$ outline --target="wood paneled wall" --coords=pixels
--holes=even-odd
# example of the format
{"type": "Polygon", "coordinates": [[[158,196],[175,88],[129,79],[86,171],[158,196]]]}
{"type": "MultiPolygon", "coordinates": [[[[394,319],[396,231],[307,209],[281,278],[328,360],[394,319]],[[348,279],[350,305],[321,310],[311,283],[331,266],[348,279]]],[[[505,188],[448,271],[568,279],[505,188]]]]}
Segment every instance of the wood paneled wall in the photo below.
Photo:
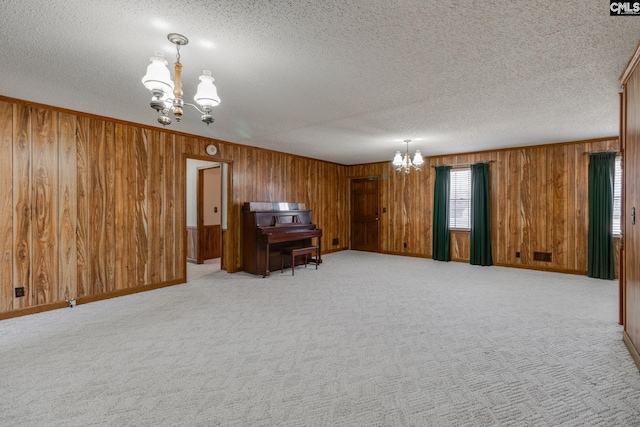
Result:
{"type": "MultiPolygon", "coordinates": [[[[431,257],[431,234],[434,170],[433,165],[490,161],[491,223],[492,253],[495,264],[585,274],[587,270],[588,202],[588,157],[584,152],[618,149],[618,138],[603,139],[446,156],[428,157],[423,171],[407,175],[394,170],[390,162],[353,166],[349,167],[348,177],[378,176],[381,181],[381,205],[388,211],[381,214],[381,251],[386,252],[431,257]],[[533,260],[533,251],[552,252],[552,262],[533,260]],[[516,252],[520,252],[520,258],[516,258],[516,252]]],[[[469,233],[452,232],[452,259],[469,260],[469,233]]]]}
{"type": "Polygon", "coordinates": [[[624,301],[624,331],[623,338],[638,367],[640,368],[640,185],[640,70],[638,66],[640,62],[640,44],[622,77],[623,89],[623,101],[621,117],[623,147],[624,201],[623,222],[624,268],[622,286],[624,301]],[[636,210],[636,221],[632,217],[632,209],[636,210]]]}
{"type": "MultiPolygon", "coordinates": [[[[490,167],[493,253],[496,264],[580,273],[586,272],[587,212],[587,157],[582,152],[618,148],[617,138],[428,158],[422,173],[397,174],[389,162],[352,166],[346,166],[77,113],[0,97],[0,318],[64,306],[66,300],[77,299],[79,303],[184,282],[186,278],[185,156],[230,163],[230,194],[228,229],[224,231],[223,264],[230,273],[241,270],[241,205],[248,201],[303,201],[313,212],[313,222],[324,230],[322,246],[327,251],[346,249],[349,244],[349,178],[376,176],[380,179],[381,205],[387,211],[380,214],[381,252],[430,257],[434,172],[430,165],[494,160],[490,167]],[[552,252],[554,261],[547,263],[533,260],[533,251],[552,252]],[[211,143],[218,145],[218,157],[207,157],[205,147],[211,143]],[[25,287],[25,297],[15,297],[16,287],[25,287]]],[[[454,258],[468,259],[468,232],[454,237],[454,258]]]]}
{"type": "Polygon", "coordinates": [[[204,147],[213,142],[218,146],[219,154],[215,159],[230,163],[230,209],[222,262],[230,272],[240,271],[242,265],[240,229],[241,204],[247,201],[292,201],[305,203],[313,212],[313,221],[325,231],[322,244],[327,251],[342,249],[348,240],[348,192],[347,167],[297,156],[191,136],[0,97],[0,318],[64,306],[69,299],[77,299],[79,303],[184,282],[186,278],[185,263],[185,155],[208,159],[204,147]],[[25,297],[15,297],[16,287],[24,287],[25,297]],[[338,238],[343,246],[331,246],[332,238],[338,238]]]}
{"type": "MultiPolygon", "coordinates": [[[[323,253],[347,248],[349,237],[349,194],[346,176],[347,167],[331,163],[239,145],[220,143],[218,147],[220,156],[225,159],[233,159],[231,181],[233,198],[228,220],[228,230],[237,230],[233,236],[224,236],[223,257],[230,257],[230,271],[240,271],[242,251],[239,235],[242,203],[249,201],[280,201],[303,202],[307,208],[312,210],[312,221],[323,230],[322,245],[323,253]],[[339,238],[340,245],[332,245],[333,238],[339,238]]],[[[201,141],[197,145],[203,156],[207,141],[201,141]]]]}

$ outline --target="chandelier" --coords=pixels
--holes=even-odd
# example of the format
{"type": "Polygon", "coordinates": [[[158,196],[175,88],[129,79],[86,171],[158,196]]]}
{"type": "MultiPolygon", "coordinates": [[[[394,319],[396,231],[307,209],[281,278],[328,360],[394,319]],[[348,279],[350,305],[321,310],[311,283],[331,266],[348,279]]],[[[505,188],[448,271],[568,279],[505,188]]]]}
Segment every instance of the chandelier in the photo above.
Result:
{"type": "Polygon", "coordinates": [[[408,144],[412,141],[408,139],[403,141],[407,144],[406,152],[403,159],[401,151],[396,151],[394,158],[392,162],[398,172],[399,171],[404,170],[405,174],[409,174],[412,168],[416,170],[416,171],[420,171],[422,166],[424,165],[424,160],[419,149],[418,151],[417,149],[412,162],[409,153],[408,144]]]}
{"type": "Polygon", "coordinates": [[[191,106],[200,112],[202,121],[208,125],[215,121],[211,114],[211,110],[220,103],[214,81],[209,70],[204,70],[201,76],[194,99],[198,106],[184,102],[182,98],[183,96],[181,77],[182,65],[180,61],[180,47],[188,44],[188,40],[185,36],[175,33],[169,33],[167,39],[176,45],[175,82],[173,82],[163,53],[155,51],[155,56],[150,58],[151,62],[148,66],[146,75],[142,78],[142,82],[147,89],[151,91],[152,95],[150,106],[159,113],[158,122],[164,126],[171,124],[170,112],[175,118],[176,122],[180,122],[182,118],[184,105],[191,106]]]}

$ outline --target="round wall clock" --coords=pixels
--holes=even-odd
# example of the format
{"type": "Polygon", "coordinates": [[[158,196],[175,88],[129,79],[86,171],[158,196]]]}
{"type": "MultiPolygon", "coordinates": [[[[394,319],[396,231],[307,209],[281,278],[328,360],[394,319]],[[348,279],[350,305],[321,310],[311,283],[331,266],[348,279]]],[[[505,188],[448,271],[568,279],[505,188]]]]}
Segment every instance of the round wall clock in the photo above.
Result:
{"type": "Polygon", "coordinates": [[[217,148],[215,145],[211,144],[207,146],[206,149],[207,154],[211,155],[212,156],[216,154],[217,152],[217,148]]]}

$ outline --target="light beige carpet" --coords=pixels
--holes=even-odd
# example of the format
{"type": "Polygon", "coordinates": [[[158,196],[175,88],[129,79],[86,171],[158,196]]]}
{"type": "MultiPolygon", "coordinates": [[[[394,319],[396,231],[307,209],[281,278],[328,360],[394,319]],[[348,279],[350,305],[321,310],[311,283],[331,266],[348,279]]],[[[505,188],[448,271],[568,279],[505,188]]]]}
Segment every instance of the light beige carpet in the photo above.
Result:
{"type": "Polygon", "coordinates": [[[621,328],[617,323],[617,283],[579,276],[495,267],[482,267],[352,251],[326,255],[320,268],[297,268],[293,278],[289,270],[265,279],[243,273],[230,275],[220,271],[174,287],[0,322],[0,426],[86,426],[90,425],[137,426],[491,426],[640,426],[640,374],[621,340],[621,328]]]}

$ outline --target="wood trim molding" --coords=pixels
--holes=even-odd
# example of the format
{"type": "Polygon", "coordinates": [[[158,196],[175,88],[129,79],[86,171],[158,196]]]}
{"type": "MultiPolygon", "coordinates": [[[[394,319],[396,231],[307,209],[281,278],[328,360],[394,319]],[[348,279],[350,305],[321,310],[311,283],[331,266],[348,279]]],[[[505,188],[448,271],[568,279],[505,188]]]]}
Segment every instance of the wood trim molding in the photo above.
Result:
{"type": "Polygon", "coordinates": [[[630,337],[629,336],[626,331],[623,331],[623,341],[627,347],[631,355],[639,370],[640,370],[640,354],[633,344],[630,337]]]}
{"type": "Polygon", "coordinates": [[[589,144],[619,139],[618,134],[613,136],[583,140],[566,141],[562,142],[528,145],[523,146],[509,147],[487,150],[469,152],[445,154],[439,155],[428,156],[429,160],[458,156],[475,155],[479,154],[507,152],[510,151],[535,148],[535,149],[551,147],[555,148],[562,145],[589,144]]]}
{"type": "MultiPolygon", "coordinates": [[[[0,95],[0,101],[55,111],[67,114],[110,122],[116,124],[120,124],[153,131],[157,131],[178,136],[196,138],[202,141],[202,150],[204,154],[205,147],[211,143],[217,144],[220,152],[220,143],[227,147],[236,147],[249,148],[253,151],[257,151],[265,153],[278,153],[296,158],[305,159],[332,165],[347,166],[339,163],[323,160],[313,158],[265,148],[252,146],[221,140],[197,134],[191,134],[166,128],[159,126],[153,126],[95,114],[35,102],[27,100],[19,99],[0,95]]],[[[232,161],[221,157],[213,157],[195,153],[193,155],[189,153],[190,158],[193,158],[228,163],[232,161]]]]}
{"type": "Polygon", "coordinates": [[[348,248],[344,247],[343,248],[331,249],[324,249],[323,247],[322,254],[326,254],[339,252],[347,250],[349,250],[348,248]]]}
{"type": "Polygon", "coordinates": [[[640,43],[638,43],[634,52],[623,72],[620,77],[619,80],[622,85],[626,84],[629,78],[634,71],[640,61],[640,43]]]}
{"type": "Polygon", "coordinates": [[[506,263],[494,263],[495,266],[513,268],[519,268],[533,270],[551,272],[561,273],[566,274],[570,274],[586,276],[588,272],[579,270],[567,270],[556,268],[551,268],[543,267],[532,265],[510,264],[506,263]]]}
{"type": "Polygon", "coordinates": [[[195,247],[196,263],[201,265],[204,261],[203,246],[203,228],[204,216],[203,211],[204,177],[204,169],[199,168],[197,169],[196,184],[196,236],[195,247]]]}
{"type": "Polygon", "coordinates": [[[380,253],[385,254],[391,255],[402,256],[418,258],[428,259],[432,259],[431,257],[424,254],[413,253],[409,253],[393,251],[380,251],[380,253]]]}
{"type": "MultiPolygon", "coordinates": [[[[76,300],[76,304],[82,304],[104,300],[138,293],[186,283],[186,278],[179,279],[151,285],[145,285],[127,289],[120,290],[103,294],[84,297],[78,297],[76,300]]],[[[69,307],[68,302],[63,301],[47,304],[6,312],[0,313],[0,320],[23,316],[58,309],[69,307]]]]}
{"type": "Polygon", "coordinates": [[[4,320],[12,318],[17,317],[34,314],[47,311],[68,307],[68,303],[65,301],[61,301],[63,302],[58,302],[37,306],[5,312],[0,313],[0,320],[4,320]]]}
{"type": "MultiPolygon", "coordinates": [[[[567,270],[534,266],[528,266],[516,264],[498,263],[494,263],[493,266],[500,267],[517,268],[534,270],[560,273],[567,274],[581,275],[583,276],[587,274],[585,271],[571,270],[567,270]]],[[[399,252],[387,251],[383,251],[380,253],[392,255],[413,257],[417,258],[432,259],[432,257],[421,254],[416,254],[399,252]]],[[[469,259],[464,259],[452,258],[450,262],[456,262],[469,263],[469,259]]]]}

